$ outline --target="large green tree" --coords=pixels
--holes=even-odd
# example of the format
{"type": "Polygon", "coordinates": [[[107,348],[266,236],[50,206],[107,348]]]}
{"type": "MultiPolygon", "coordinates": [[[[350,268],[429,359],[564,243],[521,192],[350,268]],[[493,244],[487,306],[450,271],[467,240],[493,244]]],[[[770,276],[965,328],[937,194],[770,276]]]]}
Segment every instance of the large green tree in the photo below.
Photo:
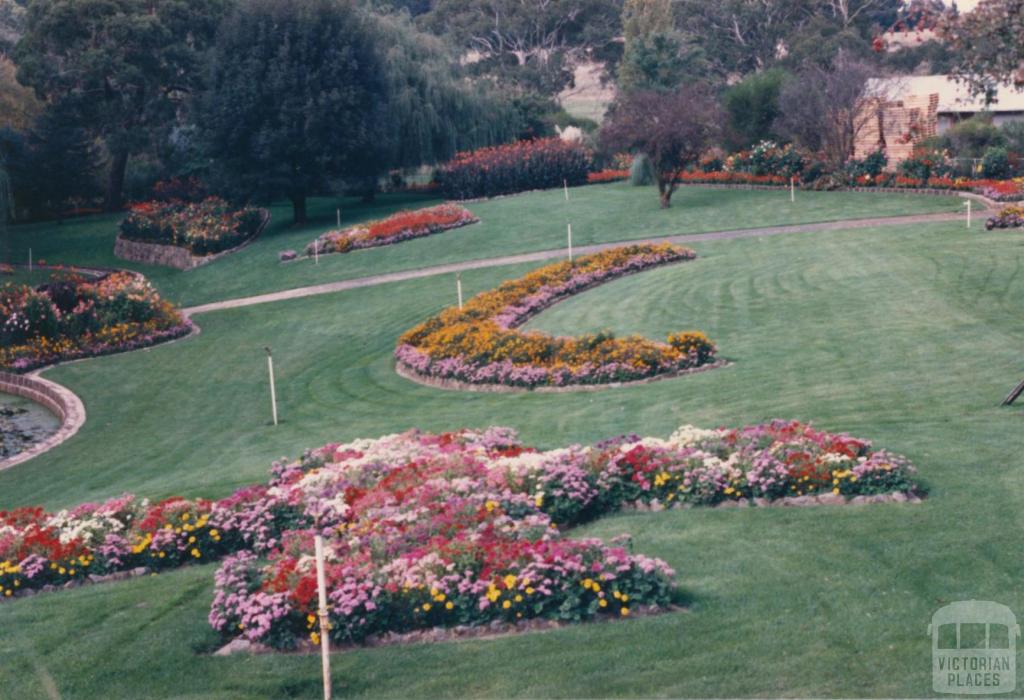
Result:
{"type": "Polygon", "coordinates": [[[380,52],[386,91],[387,114],[383,124],[385,149],[380,164],[382,168],[397,168],[430,164],[449,159],[456,152],[512,139],[517,126],[512,107],[486,80],[469,81],[459,61],[459,57],[441,38],[419,30],[404,14],[371,14],[369,18],[373,28],[374,44],[380,52]]]}
{"type": "Polygon", "coordinates": [[[972,12],[948,19],[943,28],[943,32],[959,56],[959,60],[954,70],[954,75],[967,82],[975,93],[992,95],[1000,83],[1011,83],[1024,90],[1024,0],[982,0],[972,12]]]}
{"type": "Polygon", "coordinates": [[[292,202],[295,223],[305,222],[307,197],[325,188],[329,179],[337,177],[364,178],[377,173],[389,150],[386,70],[377,48],[369,19],[351,0],[243,0],[221,26],[212,58],[208,88],[197,111],[197,123],[209,157],[239,195],[269,198],[284,195],[292,202]]]}
{"type": "Polygon", "coordinates": [[[622,14],[624,45],[623,54],[618,73],[618,88],[625,92],[640,90],[670,90],[683,83],[707,79],[707,67],[703,51],[695,46],[684,34],[676,29],[671,0],[626,0],[622,14]]]}
{"type": "Polygon", "coordinates": [[[196,88],[204,50],[223,12],[225,0],[35,0],[28,7],[24,33],[15,50],[19,81],[35,89],[40,98],[61,104],[65,115],[104,143],[108,160],[106,208],[119,209],[128,159],[147,146],[156,133],[172,122],[183,99],[196,88]]]}

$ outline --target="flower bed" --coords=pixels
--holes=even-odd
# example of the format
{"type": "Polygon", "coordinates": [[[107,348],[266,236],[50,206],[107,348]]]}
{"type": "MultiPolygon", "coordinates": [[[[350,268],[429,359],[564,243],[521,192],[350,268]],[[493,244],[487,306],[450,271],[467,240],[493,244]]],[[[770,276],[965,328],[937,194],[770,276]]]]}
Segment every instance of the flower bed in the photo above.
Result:
{"type": "Polygon", "coordinates": [[[545,266],[521,278],[502,283],[497,289],[477,295],[461,309],[451,307],[402,335],[395,352],[396,361],[404,370],[417,376],[476,384],[502,385],[516,387],[565,386],[633,381],[699,367],[714,360],[715,345],[699,332],[672,333],[665,344],[634,336],[616,338],[610,331],[573,338],[514,330],[531,316],[562,299],[618,277],[657,266],[696,258],[694,251],[676,246],[643,244],[623,246],[578,258],[573,264],[563,262],[545,266]]]}
{"type": "Polygon", "coordinates": [[[587,184],[597,184],[620,181],[629,179],[630,175],[630,170],[610,169],[607,169],[587,174],[587,184]]]}
{"type": "Polygon", "coordinates": [[[191,324],[168,302],[162,300],[146,279],[137,273],[115,272],[94,280],[87,280],[73,274],[52,280],[38,288],[8,285],[0,290],[0,368],[20,372],[61,361],[114,353],[141,348],[185,335],[191,330],[191,324]]]}
{"type": "Polygon", "coordinates": [[[178,200],[145,202],[132,205],[129,214],[120,224],[120,236],[127,240],[145,243],[174,246],[186,249],[194,256],[208,256],[237,247],[257,234],[267,214],[262,210],[250,207],[232,209],[224,200],[217,197],[208,197],[198,202],[178,200]]]}
{"type": "Polygon", "coordinates": [[[230,555],[219,569],[209,623],[224,635],[287,649],[317,639],[315,570],[311,554],[313,534],[325,535],[331,632],[334,642],[362,642],[372,635],[436,627],[473,626],[540,618],[574,621],[664,607],[670,603],[674,573],[664,562],[627,551],[620,543],[566,539],[563,530],[627,506],[642,504],[652,508],[738,504],[826,494],[837,503],[854,496],[917,492],[913,467],[902,457],[871,449],[870,442],[824,432],[796,422],[775,421],[738,429],[703,430],[685,425],[667,439],[622,436],[596,444],[540,451],[522,445],[512,430],[500,428],[430,435],[416,431],[309,450],[299,462],[275,464],[268,484],[247,487],[218,502],[171,499],[154,504],[128,495],[51,514],[33,508],[0,513],[0,601],[24,592],[142,567],[157,571],[230,555]]]}
{"type": "Polygon", "coordinates": [[[459,205],[446,203],[432,207],[411,211],[402,211],[381,220],[366,223],[341,231],[330,231],[320,236],[305,248],[306,255],[340,253],[345,253],[356,250],[399,243],[406,240],[427,236],[478,222],[478,218],[467,209],[459,205]]]}
{"type": "Polygon", "coordinates": [[[531,190],[561,187],[566,183],[571,186],[586,184],[591,160],[587,150],[577,143],[563,141],[558,137],[526,141],[457,154],[454,159],[437,170],[435,178],[442,195],[451,199],[469,199],[510,194],[531,190]]]}
{"type": "Polygon", "coordinates": [[[1013,228],[1019,228],[1024,227],[1024,206],[1007,206],[994,216],[988,218],[985,226],[987,230],[1013,228]]]}

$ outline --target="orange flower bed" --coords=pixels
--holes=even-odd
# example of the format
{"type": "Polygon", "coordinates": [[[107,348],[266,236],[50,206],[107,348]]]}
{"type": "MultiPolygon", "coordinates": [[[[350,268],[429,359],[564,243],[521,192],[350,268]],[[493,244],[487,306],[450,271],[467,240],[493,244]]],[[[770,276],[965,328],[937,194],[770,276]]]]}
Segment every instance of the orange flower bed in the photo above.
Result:
{"type": "Polygon", "coordinates": [[[449,230],[480,221],[469,210],[458,205],[447,204],[411,211],[401,211],[382,220],[374,221],[343,230],[326,232],[306,247],[307,255],[319,254],[344,253],[354,250],[392,244],[449,230]]]}
{"type": "Polygon", "coordinates": [[[577,337],[555,337],[539,332],[523,332],[515,329],[531,316],[562,299],[618,277],[660,265],[695,259],[694,251],[673,245],[640,244],[619,247],[577,259],[574,264],[562,262],[549,265],[473,298],[461,309],[451,307],[402,335],[396,350],[396,362],[418,375],[478,384],[500,384],[523,387],[580,385],[630,381],[694,368],[714,360],[715,345],[700,332],[672,333],[664,344],[636,336],[617,338],[609,331],[577,337]]]}

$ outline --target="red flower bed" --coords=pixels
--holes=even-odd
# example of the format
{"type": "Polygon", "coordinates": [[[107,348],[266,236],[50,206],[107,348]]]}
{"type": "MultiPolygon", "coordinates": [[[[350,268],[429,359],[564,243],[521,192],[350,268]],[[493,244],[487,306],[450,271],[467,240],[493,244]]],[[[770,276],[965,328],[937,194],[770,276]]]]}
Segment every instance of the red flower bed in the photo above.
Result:
{"type": "Polygon", "coordinates": [[[579,144],[562,141],[559,137],[526,141],[457,154],[455,158],[437,171],[436,179],[442,195],[452,199],[467,199],[510,194],[530,190],[560,187],[565,183],[573,186],[587,184],[591,158],[587,151],[579,144]]]}
{"type": "Polygon", "coordinates": [[[339,231],[330,231],[320,236],[306,247],[306,255],[337,253],[345,253],[353,250],[388,245],[449,230],[478,222],[478,218],[467,209],[459,205],[447,203],[442,205],[411,211],[401,211],[382,220],[374,221],[339,231]]]}

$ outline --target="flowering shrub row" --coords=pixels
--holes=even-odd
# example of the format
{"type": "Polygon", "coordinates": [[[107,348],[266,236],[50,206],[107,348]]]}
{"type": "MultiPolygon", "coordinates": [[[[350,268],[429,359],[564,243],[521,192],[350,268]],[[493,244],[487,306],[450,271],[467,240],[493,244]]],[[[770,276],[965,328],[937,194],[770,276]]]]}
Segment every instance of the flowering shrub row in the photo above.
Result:
{"type": "Polygon", "coordinates": [[[107,354],[140,348],[184,335],[189,332],[191,326],[168,301],[162,300],[146,279],[137,273],[115,272],[96,280],[87,280],[73,274],[55,279],[38,288],[8,284],[0,290],[0,368],[22,372],[59,361],[107,354]]]}
{"type": "Polygon", "coordinates": [[[563,141],[559,137],[526,141],[457,154],[454,159],[437,170],[435,177],[442,195],[452,199],[466,199],[511,194],[529,190],[562,187],[564,182],[571,186],[586,184],[591,161],[587,150],[577,143],[563,141]]]}
{"type": "Polygon", "coordinates": [[[561,386],[629,381],[696,367],[712,361],[716,347],[699,331],[671,334],[666,345],[635,336],[617,338],[609,331],[575,338],[514,330],[531,316],[558,301],[596,285],[647,268],[696,258],[694,251],[676,246],[643,244],[623,246],[578,258],[575,263],[563,262],[545,266],[518,279],[504,282],[497,289],[477,295],[462,308],[451,307],[402,335],[395,352],[398,364],[421,376],[455,380],[477,384],[500,384],[520,387],[561,386]]]}
{"type": "Polygon", "coordinates": [[[457,228],[478,222],[478,218],[465,208],[455,204],[446,203],[437,206],[411,211],[401,211],[382,220],[369,222],[341,231],[328,231],[307,246],[305,251],[307,255],[337,253],[345,253],[353,250],[388,245],[457,228]]]}
{"type": "Polygon", "coordinates": [[[29,508],[0,513],[0,601],[24,591],[141,566],[157,571],[230,554],[219,569],[209,623],[227,637],[237,637],[289,649],[306,639],[317,642],[315,565],[311,553],[314,533],[326,537],[330,634],[336,642],[360,642],[370,635],[438,626],[475,625],[540,617],[576,621],[603,615],[628,616],[635,609],[669,604],[674,573],[664,562],[629,552],[621,543],[565,539],[563,530],[632,503],[702,505],[823,493],[839,500],[846,496],[915,491],[914,469],[904,458],[872,449],[867,441],[819,431],[798,422],[777,421],[733,430],[682,427],[667,439],[622,436],[593,445],[539,451],[522,445],[513,431],[502,428],[431,435],[415,431],[310,450],[298,462],[275,464],[268,484],[248,487],[218,502],[171,499],[153,504],[128,495],[51,514],[29,508]]]}
{"type": "Polygon", "coordinates": [[[986,229],[991,230],[997,228],[1003,229],[1008,228],[1019,228],[1024,227],[1024,206],[1007,206],[994,216],[988,218],[986,222],[986,229]]]}
{"type": "Polygon", "coordinates": [[[128,240],[176,246],[188,249],[195,256],[207,256],[236,247],[257,234],[265,216],[262,210],[250,207],[235,210],[219,197],[209,197],[196,202],[182,200],[162,201],[156,200],[132,205],[129,213],[120,226],[121,236],[128,240]]]}

